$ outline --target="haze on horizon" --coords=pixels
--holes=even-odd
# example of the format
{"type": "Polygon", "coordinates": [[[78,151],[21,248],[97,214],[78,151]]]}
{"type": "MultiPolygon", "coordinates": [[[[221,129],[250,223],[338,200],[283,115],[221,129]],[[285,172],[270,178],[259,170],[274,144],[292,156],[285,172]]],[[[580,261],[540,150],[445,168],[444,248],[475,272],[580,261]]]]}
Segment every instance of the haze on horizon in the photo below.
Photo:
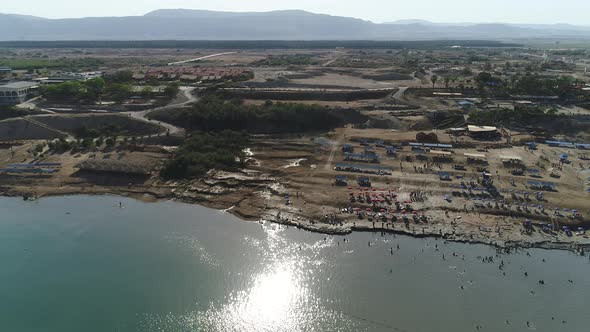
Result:
{"type": "Polygon", "coordinates": [[[502,23],[545,24],[564,23],[578,25],[588,25],[587,17],[590,12],[590,0],[562,0],[558,2],[554,0],[496,0],[492,1],[472,0],[415,0],[411,1],[391,0],[344,1],[340,0],[251,0],[246,2],[242,0],[224,0],[212,3],[208,1],[194,0],[116,0],[86,1],[81,5],[82,1],[66,0],[23,0],[16,2],[3,2],[0,13],[30,15],[49,18],[70,18],[112,16],[135,16],[159,9],[175,8],[243,12],[251,12],[294,9],[299,9],[317,13],[360,18],[378,23],[409,19],[420,19],[443,23],[460,23],[464,22],[485,23],[502,23]]]}

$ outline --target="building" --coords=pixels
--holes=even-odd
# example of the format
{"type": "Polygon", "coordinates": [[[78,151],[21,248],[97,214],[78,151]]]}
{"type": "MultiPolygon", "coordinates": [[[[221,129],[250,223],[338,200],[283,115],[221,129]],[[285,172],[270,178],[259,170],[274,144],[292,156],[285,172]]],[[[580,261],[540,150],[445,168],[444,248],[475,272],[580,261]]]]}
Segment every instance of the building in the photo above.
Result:
{"type": "Polygon", "coordinates": [[[4,75],[11,74],[12,72],[12,68],[3,66],[0,66],[0,75],[4,75]]]}
{"type": "Polygon", "coordinates": [[[356,179],[359,186],[364,187],[371,187],[371,182],[369,177],[360,177],[356,179]]]}
{"type": "Polygon", "coordinates": [[[14,105],[22,103],[29,99],[37,94],[38,90],[38,83],[33,82],[20,81],[22,82],[14,82],[3,85],[0,85],[0,105],[14,105]]]}
{"type": "Polygon", "coordinates": [[[467,100],[463,100],[456,103],[465,111],[471,111],[475,109],[475,105],[474,102],[467,100]]]}
{"type": "Polygon", "coordinates": [[[98,71],[91,72],[79,72],[81,73],[63,72],[58,74],[50,77],[41,77],[33,79],[33,80],[38,82],[43,85],[58,84],[68,82],[85,81],[97,78],[102,77],[102,72],[98,71]]]}
{"type": "Polygon", "coordinates": [[[348,180],[346,176],[338,175],[335,179],[335,184],[338,186],[347,186],[348,184],[348,180]]]}
{"type": "Polygon", "coordinates": [[[468,125],[467,129],[470,136],[475,139],[481,139],[485,140],[490,139],[496,139],[501,136],[497,128],[492,126],[482,126],[468,125]]]}
{"type": "Polygon", "coordinates": [[[354,148],[353,145],[349,144],[343,144],[342,147],[342,152],[348,153],[352,153],[354,152],[354,148]]]}

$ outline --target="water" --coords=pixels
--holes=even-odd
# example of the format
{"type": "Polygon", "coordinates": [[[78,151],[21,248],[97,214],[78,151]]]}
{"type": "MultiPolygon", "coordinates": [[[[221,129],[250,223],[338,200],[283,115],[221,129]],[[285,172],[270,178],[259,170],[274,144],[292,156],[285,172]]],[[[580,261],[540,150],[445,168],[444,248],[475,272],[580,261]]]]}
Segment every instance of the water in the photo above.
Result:
{"type": "Polygon", "coordinates": [[[495,256],[495,249],[486,246],[444,243],[440,240],[362,233],[342,237],[320,235],[290,228],[239,221],[227,214],[200,207],[171,202],[147,203],[115,197],[76,196],[44,199],[32,203],[10,198],[0,198],[0,327],[2,331],[101,331],[446,331],[475,331],[479,325],[482,331],[587,331],[590,321],[585,300],[590,292],[590,261],[565,251],[529,250],[530,257],[522,253],[495,258],[495,264],[484,264],[477,256],[495,256]],[[504,277],[498,266],[504,260],[504,277]]]}

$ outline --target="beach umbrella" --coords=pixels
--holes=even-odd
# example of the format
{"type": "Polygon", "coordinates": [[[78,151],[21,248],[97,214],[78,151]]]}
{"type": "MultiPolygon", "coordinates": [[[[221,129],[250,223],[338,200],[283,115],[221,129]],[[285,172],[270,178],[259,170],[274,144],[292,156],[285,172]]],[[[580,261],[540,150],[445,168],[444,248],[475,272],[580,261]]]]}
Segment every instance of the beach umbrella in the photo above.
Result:
{"type": "Polygon", "coordinates": [[[370,208],[366,208],[367,213],[368,212],[372,211],[372,209],[370,208]]]}
{"type": "Polygon", "coordinates": [[[573,210],[572,211],[572,212],[577,213],[579,211],[575,209],[573,210]]]}
{"type": "Polygon", "coordinates": [[[564,212],[568,212],[571,211],[567,208],[564,208],[563,210],[564,212]]]}
{"type": "Polygon", "coordinates": [[[380,209],[380,213],[381,211],[382,213],[387,211],[384,209],[380,209]]]}
{"type": "Polygon", "coordinates": [[[557,211],[560,211],[560,208],[556,208],[553,210],[557,211]]]}

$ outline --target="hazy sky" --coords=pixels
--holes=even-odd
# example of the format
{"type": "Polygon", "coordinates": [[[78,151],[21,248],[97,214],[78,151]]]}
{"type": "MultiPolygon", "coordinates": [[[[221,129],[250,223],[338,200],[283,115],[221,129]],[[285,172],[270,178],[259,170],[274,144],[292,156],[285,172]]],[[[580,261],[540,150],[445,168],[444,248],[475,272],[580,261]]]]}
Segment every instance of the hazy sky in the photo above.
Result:
{"type": "Polygon", "coordinates": [[[141,15],[152,10],[164,8],[181,8],[235,11],[263,11],[285,9],[302,9],[318,13],[355,17],[377,22],[392,21],[400,19],[425,19],[437,22],[496,22],[519,23],[565,23],[590,25],[590,0],[353,0],[215,0],[74,0],[1,0],[0,12],[32,15],[53,18],[67,18],[93,16],[118,16],[141,15]]]}

